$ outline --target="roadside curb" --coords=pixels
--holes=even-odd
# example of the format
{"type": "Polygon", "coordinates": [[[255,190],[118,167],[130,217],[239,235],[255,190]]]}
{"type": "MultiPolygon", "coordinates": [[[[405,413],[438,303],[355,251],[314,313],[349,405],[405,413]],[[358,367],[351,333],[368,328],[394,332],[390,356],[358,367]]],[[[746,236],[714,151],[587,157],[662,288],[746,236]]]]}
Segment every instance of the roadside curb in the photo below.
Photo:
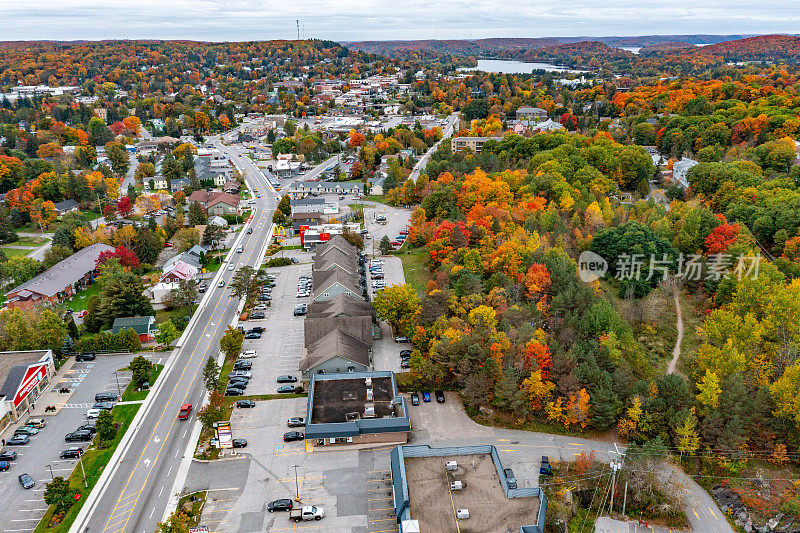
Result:
{"type": "Polygon", "coordinates": [[[192,457],[192,462],[203,463],[212,463],[230,461],[249,458],[251,456],[245,455],[237,455],[237,456],[218,459],[205,460],[192,457]]]}

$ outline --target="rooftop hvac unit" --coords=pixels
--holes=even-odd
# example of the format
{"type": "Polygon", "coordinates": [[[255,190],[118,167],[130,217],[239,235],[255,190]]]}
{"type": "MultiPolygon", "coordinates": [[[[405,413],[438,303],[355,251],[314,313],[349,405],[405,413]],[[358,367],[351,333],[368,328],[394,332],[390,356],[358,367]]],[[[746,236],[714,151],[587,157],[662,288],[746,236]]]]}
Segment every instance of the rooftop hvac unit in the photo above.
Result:
{"type": "Polygon", "coordinates": [[[372,385],[372,378],[370,377],[366,377],[365,380],[365,384],[367,388],[370,388],[372,385]]]}
{"type": "Polygon", "coordinates": [[[369,388],[366,391],[366,400],[368,401],[372,401],[374,396],[373,393],[373,389],[369,388]]]}
{"type": "Polygon", "coordinates": [[[374,418],[376,417],[375,412],[375,407],[373,406],[365,406],[364,413],[364,418],[374,418]]]}
{"type": "Polygon", "coordinates": [[[456,518],[460,520],[464,520],[469,519],[470,515],[468,509],[458,509],[456,512],[456,518]]]}
{"type": "Polygon", "coordinates": [[[448,471],[453,471],[457,470],[458,466],[457,462],[455,461],[447,461],[445,464],[447,472],[448,471]]]}
{"type": "Polygon", "coordinates": [[[465,487],[464,486],[463,482],[459,480],[460,481],[454,481],[450,483],[450,490],[453,491],[461,490],[465,487]]]}

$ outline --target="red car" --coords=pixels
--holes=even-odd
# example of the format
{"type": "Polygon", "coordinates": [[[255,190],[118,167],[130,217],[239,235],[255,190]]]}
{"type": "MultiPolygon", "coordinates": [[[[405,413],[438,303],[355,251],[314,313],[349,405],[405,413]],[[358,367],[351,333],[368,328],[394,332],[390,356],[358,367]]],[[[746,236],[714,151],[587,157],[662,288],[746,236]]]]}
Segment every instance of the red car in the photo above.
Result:
{"type": "Polygon", "coordinates": [[[168,241],[164,243],[164,247],[166,248],[173,247],[173,244],[170,242],[168,241]]]}
{"type": "Polygon", "coordinates": [[[401,235],[408,235],[409,232],[406,230],[402,230],[398,233],[401,235]]]}
{"type": "Polygon", "coordinates": [[[78,318],[83,318],[87,313],[87,311],[85,310],[81,310],[77,315],[78,318]]]}
{"type": "Polygon", "coordinates": [[[192,404],[187,403],[181,406],[178,417],[179,420],[184,420],[188,419],[190,414],[192,410],[192,404]]]}

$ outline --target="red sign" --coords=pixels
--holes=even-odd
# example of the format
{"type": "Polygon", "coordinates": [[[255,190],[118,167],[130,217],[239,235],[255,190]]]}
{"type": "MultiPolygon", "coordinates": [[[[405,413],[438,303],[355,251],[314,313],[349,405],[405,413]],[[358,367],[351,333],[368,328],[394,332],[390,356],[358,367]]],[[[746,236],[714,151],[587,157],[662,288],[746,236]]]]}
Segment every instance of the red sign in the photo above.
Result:
{"type": "Polygon", "coordinates": [[[28,368],[22,380],[14,399],[14,407],[16,408],[27,396],[44,378],[47,374],[48,363],[42,363],[28,368]]]}

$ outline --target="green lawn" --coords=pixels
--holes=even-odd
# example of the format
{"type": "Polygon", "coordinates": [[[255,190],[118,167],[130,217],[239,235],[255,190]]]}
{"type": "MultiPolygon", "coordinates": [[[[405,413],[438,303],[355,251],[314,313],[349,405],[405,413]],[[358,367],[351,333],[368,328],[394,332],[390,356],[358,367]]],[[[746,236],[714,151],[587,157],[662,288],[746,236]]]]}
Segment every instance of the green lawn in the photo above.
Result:
{"type": "Polygon", "coordinates": [[[75,311],[79,311],[86,310],[90,297],[94,295],[99,295],[100,291],[100,284],[96,283],[79,292],[68,302],[68,306],[75,311]]]}
{"type": "Polygon", "coordinates": [[[22,246],[27,246],[38,247],[50,241],[48,239],[43,237],[21,236],[14,242],[10,244],[22,246]]]}
{"type": "MultiPolygon", "coordinates": [[[[135,390],[135,383],[130,382],[121,397],[121,401],[137,401],[144,400],[150,390],[138,391],[135,390]]],[[[155,364],[151,370],[149,382],[152,387],[164,366],[165,365],[155,364]]]]}
{"type": "MultiPolygon", "coordinates": [[[[177,308],[172,310],[157,310],[155,315],[156,321],[156,325],[176,317],[192,316],[197,306],[195,304],[190,306],[177,308]]],[[[189,321],[184,321],[184,327],[189,321]]],[[[181,331],[183,328],[178,327],[181,331]]]]}
{"type": "Polygon", "coordinates": [[[36,249],[34,248],[23,249],[15,248],[9,248],[4,246],[2,249],[3,252],[8,259],[27,256],[30,253],[36,249]]]}
{"type": "Polygon", "coordinates": [[[51,519],[54,510],[51,505],[37,526],[34,533],[44,532],[67,533],[76,517],[112,456],[133,419],[140,406],[136,404],[131,405],[119,405],[113,408],[114,423],[120,424],[116,436],[109,447],[101,450],[91,448],[85,452],[82,460],[88,486],[84,487],[84,481],[80,466],[76,467],[68,479],[73,490],[81,496],[76,503],[72,505],[65,515],[64,519],[57,525],[51,528],[47,527],[51,519]]]}
{"type": "Polygon", "coordinates": [[[401,252],[396,254],[401,258],[406,283],[412,286],[416,291],[420,295],[424,294],[428,282],[431,278],[431,274],[425,264],[426,258],[426,252],[423,250],[416,250],[412,252],[401,252]]]}
{"type": "Polygon", "coordinates": [[[219,270],[222,265],[221,261],[220,263],[214,262],[210,262],[204,266],[207,272],[215,272],[219,270]]]}

